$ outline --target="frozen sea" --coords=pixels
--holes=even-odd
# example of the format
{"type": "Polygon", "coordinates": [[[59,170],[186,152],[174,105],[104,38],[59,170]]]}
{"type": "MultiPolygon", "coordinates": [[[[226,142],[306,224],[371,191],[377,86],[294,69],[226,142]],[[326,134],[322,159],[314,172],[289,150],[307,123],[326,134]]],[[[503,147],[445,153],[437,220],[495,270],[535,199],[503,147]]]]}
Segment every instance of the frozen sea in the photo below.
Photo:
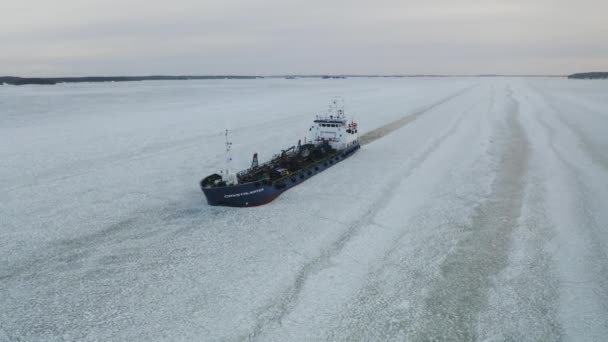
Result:
{"type": "Polygon", "coordinates": [[[540,341],[603,341],[608,340],[608,82],[557,78],[355,78],[347,79],[279,79],[63,84],[52,86],[0,86],[0,282],[0,341],[425,341],[429,340],[540,341]],[[305,136],[311,120],[336,94],[345,98],[346,110],[359,122],[365,146],[352,157],[280,196],[271,204],[254,208],[209,207],[197,181],[223,166],[223,130],[231,130],[236,169],[245,168],[256,151],[262,161],[305,136]]]}

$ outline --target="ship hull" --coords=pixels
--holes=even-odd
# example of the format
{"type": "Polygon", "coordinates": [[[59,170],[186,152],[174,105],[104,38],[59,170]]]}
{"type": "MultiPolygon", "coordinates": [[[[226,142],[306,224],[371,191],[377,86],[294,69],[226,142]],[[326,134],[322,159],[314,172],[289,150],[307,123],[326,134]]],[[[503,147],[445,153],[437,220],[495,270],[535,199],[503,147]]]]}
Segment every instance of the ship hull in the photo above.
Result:
{"type": "Polygon", "coordinates": [[[202,180],[200,185],[209,205],[217,206],[246,207],[262,205],[270,202],[287,190],[303,182],[309,178],[327,169],[350,156],[360,148],[360,144],[356,144],[340,151],[309,166],[290,175],[271,182],[254,182],[239,184],[233,186],[213,187],[204,187],[202,180]]]}

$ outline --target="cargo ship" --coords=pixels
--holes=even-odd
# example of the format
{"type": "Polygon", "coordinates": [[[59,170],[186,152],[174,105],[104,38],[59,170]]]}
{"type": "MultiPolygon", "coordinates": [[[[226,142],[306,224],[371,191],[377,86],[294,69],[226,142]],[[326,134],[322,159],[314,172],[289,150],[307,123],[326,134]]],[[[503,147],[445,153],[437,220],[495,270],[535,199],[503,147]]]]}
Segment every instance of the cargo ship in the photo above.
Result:
{"type": "Polygon", "coordinates": [[[268,203],[287,190],[299,184],[350,156],[360,148],[357,123],[346,118],[343,102],[338,97],[331,102],[327,112],[316,116],[309,130],[309,137],[286,149],[275,155],[268,162],[258,163],[258,153],[254,153],[251,165],[248,169],[235,173],[230,169],[232,143],[230,141],[226,130],[226,168],[219,173],[211,174],[200,181],[200,187],[204,194],[209,205],[220,206],[243,207],[256,206],[268,203]]]}

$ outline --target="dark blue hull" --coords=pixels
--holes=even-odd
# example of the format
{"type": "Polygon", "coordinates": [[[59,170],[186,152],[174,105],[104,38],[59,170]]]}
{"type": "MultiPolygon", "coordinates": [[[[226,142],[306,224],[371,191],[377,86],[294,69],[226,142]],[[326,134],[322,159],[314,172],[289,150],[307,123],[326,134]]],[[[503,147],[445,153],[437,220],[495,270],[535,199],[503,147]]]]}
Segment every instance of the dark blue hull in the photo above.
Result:
{"type": "Polygon", "coordinates": [[[352,154],[361,147],[357,144],[338,152],[307,167],[289,175],[276,180],[272,182],[268,181],[263,181],[240,184],[231,186],[213,187],[204,187],[201,180],[201,188],[206,198],[209,205],[214,205],[240,207],[256,206],[269,203],[285,191],[303,182],[307,179],[319,173],[352,155],[352,154]]]}

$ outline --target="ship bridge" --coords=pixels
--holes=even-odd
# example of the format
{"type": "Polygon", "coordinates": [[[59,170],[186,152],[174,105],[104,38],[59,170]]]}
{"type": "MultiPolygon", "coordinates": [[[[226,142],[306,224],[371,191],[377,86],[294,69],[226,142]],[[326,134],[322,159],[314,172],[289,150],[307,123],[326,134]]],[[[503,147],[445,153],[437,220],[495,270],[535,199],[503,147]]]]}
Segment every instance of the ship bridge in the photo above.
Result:
{"type": "Polygon", "coordinates": [[[311,139],[315,144],[327,142],[335,149],[340,150],[350,146],[358,141],[358,137],[357,124],[352,121],[349,124],[345,115],[343,101],[339,98],[335,98],[330,105],[327,112],[317,116],[309,130],[311,134],[311,139]]]}

